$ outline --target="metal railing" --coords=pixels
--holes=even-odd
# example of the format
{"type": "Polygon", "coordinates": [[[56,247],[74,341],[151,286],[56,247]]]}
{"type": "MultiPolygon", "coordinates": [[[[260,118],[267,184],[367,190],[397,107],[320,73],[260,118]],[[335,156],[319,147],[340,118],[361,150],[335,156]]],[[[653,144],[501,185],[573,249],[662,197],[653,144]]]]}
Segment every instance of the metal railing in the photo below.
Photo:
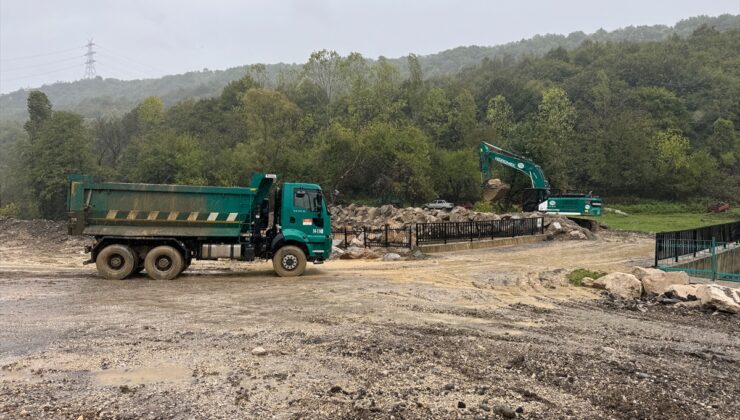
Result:
{"type": "Polygon", "coordinates": [[[659,261],[672,258],[677,263],[680,257],[690,255],[694,257],[699,253],[710,248],[712,240],[725,246],[731,243],[736,243],[740,242],[740,221],[727,223],[686,230],[656,233],[655,250],[655,266],[658,266],[659,261]]]}
{"type": "Polygon", "coordinates": [[[363,247],[372,247],[387,248],[391,247],[402,248],[412,248],[412,227],[409,225],[398,228],[391,228],[389,224],[380,228],[364,227],[344,227],[340,229],[336,229],[332,231],[334,239],[342,240],[338,246],[344,248],[351,246],[353,239],[357,239],[361,242],[363,247]]]}
{"type": "Polygon", "coordinates": [[[697,251],[677,257],[670,256],[656,261],[656,267],[664,271],[683,271],[694,277],[709,278],[715,280],[740,281],[740,242],[719,242],[715,240],[703,241],[679,240],[665,240],[666,245],[680,249],[689,249],[697,251]]]}
{"type": "Polygon", "coordinates": [[[344,248],[350,247],[354,239],[356,244],[366,247],[383,247],[410,248],[414,245],[419,245],[455,242],[462,242],[540,234],[544,233],[544,219],[540,217],[533,218],[484,221],[458,222],[423,223],[395,228],[385,225],[379,228],[365,227],[344,227],[332,230],[333,240],[339,240],[338,246],[344,248]]]}
{"type": "Polygon", "coordinates": [[[432,223],[422,223],[416,224],[416,245],[441,243],[471,241],[508,237],[531,235],[544,233],[544,220],[541,216],[536,218],[514,219],[486,221],[456,222],[432,223]]]}
{"type": "Polygon", "coordinates": [[[740,221],[693,229],[678,231],[657,233],[655,243],[655,267],[665,271],[683,271],[693,276],[710,278],[716,280],[740,281],[740,221]]]}

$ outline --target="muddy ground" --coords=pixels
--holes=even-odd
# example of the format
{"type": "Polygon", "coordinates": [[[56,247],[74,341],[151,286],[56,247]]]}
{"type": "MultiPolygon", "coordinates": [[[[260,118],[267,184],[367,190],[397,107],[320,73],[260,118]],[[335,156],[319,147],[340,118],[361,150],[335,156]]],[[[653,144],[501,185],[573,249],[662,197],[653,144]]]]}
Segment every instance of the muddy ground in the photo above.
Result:
{"type": "Polygon", "coordinates": [[[53,224],[46,229],[0,219],[0,418],[265,418],[619,418],[737,418],[740,411],[740,318],[730,315],[647,305],[629,310],[602,298],[594,290],[569,286],[561,277],[565,271],[580,267],[609,271],[650,264],[652,242],[649,237],[603,233],[597,241],[548,242],[494,249],[442,254],[420,261],[333,261],[309,268],[306,276],[297,279],[275,278],[269,264],[195,263],[180,280],[151,282],[145,276],[121,282],[97,279],[92,266],[82,266],[81,241],[66,239],[53,224]],[[252,354],[260,346],[265,354],[252,354]]]}

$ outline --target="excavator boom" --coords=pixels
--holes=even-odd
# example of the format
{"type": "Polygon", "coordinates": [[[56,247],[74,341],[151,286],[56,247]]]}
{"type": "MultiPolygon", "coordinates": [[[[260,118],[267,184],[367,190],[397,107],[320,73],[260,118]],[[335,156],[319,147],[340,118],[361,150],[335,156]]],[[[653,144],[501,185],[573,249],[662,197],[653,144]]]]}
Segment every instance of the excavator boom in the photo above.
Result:
{"type": "Polygon", "coordinates": [[[497,162],[526,174],[531,179],[532,188],[545,189],[549,189],[550,186],[541,167],[530,160],[485,142],[481,142],[480,147],[481,169],[487,179],[491,179],[491,161],[497,162]]]}

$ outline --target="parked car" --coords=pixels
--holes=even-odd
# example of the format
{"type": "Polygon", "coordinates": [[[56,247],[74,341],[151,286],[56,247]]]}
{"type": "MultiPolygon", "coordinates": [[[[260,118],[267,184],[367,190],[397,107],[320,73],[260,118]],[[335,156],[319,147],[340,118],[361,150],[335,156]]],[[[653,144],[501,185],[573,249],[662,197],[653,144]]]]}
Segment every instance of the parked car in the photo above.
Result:
{"type": "Polygon", "coordinates": [[[438,199],[440,200],[435,200],[429,203],[426,203],[423,207],[424,209],[428,209],[430,210],[434,209],[439,210],[450,210],[454,208],[455,207],[453,203],[447,202],[449,201],[438,199]]]}

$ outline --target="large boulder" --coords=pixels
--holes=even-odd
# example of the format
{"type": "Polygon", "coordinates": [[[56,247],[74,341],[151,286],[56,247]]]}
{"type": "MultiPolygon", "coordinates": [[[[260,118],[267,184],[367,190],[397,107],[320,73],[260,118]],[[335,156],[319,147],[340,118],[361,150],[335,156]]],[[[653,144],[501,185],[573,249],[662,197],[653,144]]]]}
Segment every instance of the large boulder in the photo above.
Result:
{"type": "Polygon", "coordinates": [[[603,287],[614,295],[623,299],[638,299],[642,294],[642,283],[632,274],[618,272],[614,272],[595,280],[593,284],[597,287],[603,287]]]}
{"type": "Polygon", "coordinates": [[[704,307],[715,309],[720,311],[732,313],[736,314],[740,313],[740,291],[729,287],[714,285],[702,285],[697,289],[698,297],[704,307]]]}
{"type": "Polygon", "coordinates": [[[687,273],[683,272],[666,272],[657,269],[651,268],[635,267],[631,273],[642,282],[643,290],[645,294],[660,295],[671,285],[689,285],[689,277],[687,273]]]}
{"type": "Polygon", "coordinates": [[[345,251],[340,257],[342,259],[358,259],[362,258],[365,254],[365,248],[360,247],[356,246],[349,246],[345,251]]]}
{"type": "Polygon", "coordinates": [[[345,252],[344,250],[336,246],[333,246],[332,248],[332,252],[330,258],[333,259],[341,258],[344,254],[345,252]]]}
{"type": "Polygon", "coordinates": [[[383,257],[383,261],[396,261],[401,260],[401,256],[399,254],[390,252],[388,253],[386,253],[383,257]]]}
{"type": "Polygon", "coordinates": [[[504,182],[499,179],[489,179],[485,184],[483,188],[483,200],[487,202],[495,202],[503,198],[510,189],[510,185],[504,182]]]}
{"type": "Polygon", "coordinates": [[[394,209],[393,205],[388,204],[386,205],[381,206],[379,210],[381,215],[387,217],[391,215],[393,213],[394,209]]]}
{"type": "Polygon", "coordinates": [[[574,230],[568,233],[568,235],[573,239],[580,240],[585,240],[589,238],[582,232],[577,230],[574,230]]]}
{"type": "Polygon", "coordinates": [[[663,292],[663,296],[676,299],[683,301],[691,301],[698,300],[699,295],[698,290],[701,286],[696,284],[674,284],[667,287],[663,292]]]}

